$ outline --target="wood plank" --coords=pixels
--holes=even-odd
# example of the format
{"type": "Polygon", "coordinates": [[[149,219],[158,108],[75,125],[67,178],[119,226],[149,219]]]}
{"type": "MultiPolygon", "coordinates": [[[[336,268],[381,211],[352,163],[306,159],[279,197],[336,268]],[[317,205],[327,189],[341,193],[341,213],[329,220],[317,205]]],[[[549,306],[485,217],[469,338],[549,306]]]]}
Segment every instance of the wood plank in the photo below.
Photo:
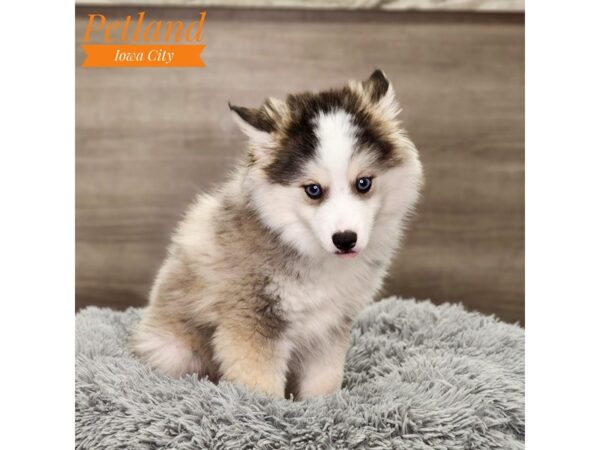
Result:
{"type": "MultiPolygon", "coordinates": [[[[144,303],[153,277],[165,253],[170,232],[195,193],[221,182],[244,150],[243,137],[230,118],[227,101],[248,106],[257,105],[267,96],[324,88],[367,77],[375,66],[384,69],[394,84],[403,108],[404,123],[422,155],[427,181],[421,204],[392,270],[384,293],[441,301],[463,302],[470,308],[499,315],[503,320],[524,322],[524,22],[521,14],[499,14],[270,11],[209,9],[204,31],[206,69],[86,69],[79,67],[84,58],[80,45],[89,9],[77,8],[76,29],[76,152],[77,308],[93,303],[121,308],[144,303]]],[[[195,8],[146,9],[147,18],[195,19],[195,8]]],[[[136,13],[136,8],[103,8],[112,17],[136,13]]]]}
{"type": "Polygon", "coordinates": [[[445,11],[443,10],[456,11],[505,12],[524,12],[524,0],[355,0],[351,1],[347,0],[77,0],[76,4],[85,5],[138,6],[142,7],[149,6],[177,7],[182,6],[211,7],[276,8],[346,10],[388,10],[393,11],[404,10],[445,11]]]}

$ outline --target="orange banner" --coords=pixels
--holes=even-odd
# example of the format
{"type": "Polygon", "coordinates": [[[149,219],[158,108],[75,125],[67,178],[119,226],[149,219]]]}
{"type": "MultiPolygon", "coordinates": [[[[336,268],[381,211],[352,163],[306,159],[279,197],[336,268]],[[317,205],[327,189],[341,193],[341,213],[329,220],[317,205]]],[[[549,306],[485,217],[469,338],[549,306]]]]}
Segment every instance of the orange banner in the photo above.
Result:
{"type": "Polygon", "coordinates": [[[87,56],[81,67],[204,67],[204,63],[200,57],[201,53],[205,46],[203,45],[82,45],[83,50],[85,51],[87,56]]]}

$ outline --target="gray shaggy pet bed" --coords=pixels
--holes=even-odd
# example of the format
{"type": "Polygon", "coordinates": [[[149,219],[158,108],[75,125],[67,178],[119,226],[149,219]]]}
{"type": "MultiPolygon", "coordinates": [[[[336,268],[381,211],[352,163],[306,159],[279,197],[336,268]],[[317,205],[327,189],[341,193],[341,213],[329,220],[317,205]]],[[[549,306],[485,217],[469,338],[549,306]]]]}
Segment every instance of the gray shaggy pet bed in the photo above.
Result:
{"type": "Polygon", "coordinates": [[[140,319],[141,310],[132,308],[122,312],[89,307],[76,315],[76,447],[80,449],[327,449],[524,449],[524,331],[520,327],[503,323],[494,318],[466,311],[459,305],[440,305],[391,298],[372,305],[364,311],[354,327],[346,364],[343,389],[336,394],[302,402],[272,399],[226,382],[217,385],[194,376],[176,380],[162,375],[141,363],[127,349],[128,330],[140,319]]]}

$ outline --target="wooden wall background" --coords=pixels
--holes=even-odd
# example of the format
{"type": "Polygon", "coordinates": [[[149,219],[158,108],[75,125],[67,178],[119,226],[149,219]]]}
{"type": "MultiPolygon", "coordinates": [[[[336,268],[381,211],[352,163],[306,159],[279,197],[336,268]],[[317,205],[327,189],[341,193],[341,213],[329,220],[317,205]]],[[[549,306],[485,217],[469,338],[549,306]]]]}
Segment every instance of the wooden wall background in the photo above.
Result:
{"type": "MultiPolygon", "coordinates": [[[[404,111],[404,123],[422,155],[427,181],[422,201],[383,293],[443,302],[463,302],[468,308],[496,314],[506,321],[524,323],[524,18],[522,14],[482,13],[349,11],[251,10],[208,9],[203,36],[207,48],[203,54],[206,69],[81,69],[84,55],[80,47],[88,13],[101,11],[109,17],[137,14],[137,8],[76,8],[76,307],[99,305],[117,308],[144,304],[155,273],[163,259],[170,232],[195,194],[221,181],[243,151],[243,138],[230,118],[227,101],[249,106],[257,105],[267,96],[339,85],[350,78],[365,79],[376,66],[384,69],[394,84],[404,111]]],[[[145,8],[147,17],[194,20],[197,8],[145,8]]]]}

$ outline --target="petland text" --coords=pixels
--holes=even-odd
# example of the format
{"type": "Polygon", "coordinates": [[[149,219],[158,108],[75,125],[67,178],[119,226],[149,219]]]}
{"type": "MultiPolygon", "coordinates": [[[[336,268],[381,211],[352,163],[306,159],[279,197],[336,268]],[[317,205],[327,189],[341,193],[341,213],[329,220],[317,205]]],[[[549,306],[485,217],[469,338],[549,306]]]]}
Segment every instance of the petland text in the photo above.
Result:
{"type": "Polygon", "coordinates": [[[81,66],[86,67],[205,67],[200,55],[205,46],[200,43],[202,39],[202,30],[206,16],[206,12],[200,12],[198,20],[193,20],[186,23],[182,20],[156,20],[146,21],[145,11],[140,11],[135,19],[128,15],[123,19],[108,19],[105,15],[97,13],[89,14],[82,47],[88,56],[81,66]]]}

